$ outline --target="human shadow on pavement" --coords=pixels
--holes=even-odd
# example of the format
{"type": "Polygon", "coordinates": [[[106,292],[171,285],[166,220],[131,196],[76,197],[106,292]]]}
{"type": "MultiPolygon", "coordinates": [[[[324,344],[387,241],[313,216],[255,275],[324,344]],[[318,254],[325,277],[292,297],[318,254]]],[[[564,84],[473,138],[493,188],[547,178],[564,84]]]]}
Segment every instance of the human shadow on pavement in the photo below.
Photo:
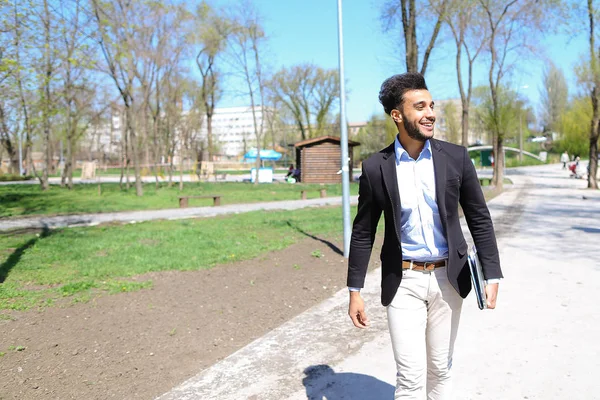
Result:
{"type": "Polygon", "coordinates": [[[375,400],[380,400],[393,398],[395,388],[391,385],[368,375],[353,373],[336,373],[329,365],[314,365],[303,370],[306,376],[303,380],[308,400],[362,400],[366,399],[375,400]]]}
{"type": "Polygon", "coordinates": [[[343,251],[338,248],[337,246],[330,242],[326,240],[322,239],[310,234],[310,233],[304,231],[300,228],[294,225],[289,221],[287,221],[287,225],[304,235],[321,242],[325,244],[332,250],[336,253],[340,255],[343,255],[343,251]]]}
{"type": "MultiPolygon", "coordinates": [[[[39,240],[47,237],[51,235],[54,231],[52,231],[46,227],[45,227],[39,235],[32,239],[31,239],[19,247],[15,249],[5,261],[4,263],[0,264],[0,283],[3,283],[5,281],[13,267],[17,265],[25,251],[31,247],[39,240]]],[[[15,232],[10,232],[13,234],[15,232]]]]}

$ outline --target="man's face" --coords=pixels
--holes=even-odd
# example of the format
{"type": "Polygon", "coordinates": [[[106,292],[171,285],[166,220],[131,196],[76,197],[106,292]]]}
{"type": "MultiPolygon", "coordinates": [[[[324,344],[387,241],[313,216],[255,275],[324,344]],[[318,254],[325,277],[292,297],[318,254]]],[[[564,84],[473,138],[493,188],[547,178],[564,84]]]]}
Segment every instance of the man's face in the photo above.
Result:
{"type": "Polygon", "coordinates": [[[434,103],[428,90],[412,90],[405,93],[403,103],[400,108],[397,122],[401,122],[409,137],[416,140],[424,142],[434,136],[434,126],[435,120],[434,103]]]}

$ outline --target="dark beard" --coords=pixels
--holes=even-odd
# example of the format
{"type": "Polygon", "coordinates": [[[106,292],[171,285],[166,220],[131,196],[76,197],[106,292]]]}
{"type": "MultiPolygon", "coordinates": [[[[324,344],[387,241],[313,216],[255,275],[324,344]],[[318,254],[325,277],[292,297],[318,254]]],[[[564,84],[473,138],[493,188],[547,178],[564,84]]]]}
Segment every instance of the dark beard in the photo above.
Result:
{"type": "Polygon", "coordinates": [[[416,125],[412,123],[407,120],[403,114],[402,117],[402,122],[405,129],[409,137],[413,139],[424,143],[426,141],[430,138],[426,136],[419,130],[419,129],[416,125]]]}

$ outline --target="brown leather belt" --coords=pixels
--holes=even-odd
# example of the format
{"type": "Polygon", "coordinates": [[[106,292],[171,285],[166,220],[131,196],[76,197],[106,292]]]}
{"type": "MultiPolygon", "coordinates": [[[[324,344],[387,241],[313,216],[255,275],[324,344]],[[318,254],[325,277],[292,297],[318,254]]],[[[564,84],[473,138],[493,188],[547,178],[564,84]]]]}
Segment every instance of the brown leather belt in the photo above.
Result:
{"type": "Polygon", "coordinates": [[[418,271],[431,271],[437,268],[446,267],[446,260],[443,260],[431,262],[422,262],[406,260],[402,260],[402,269],[410,269],[418,271]]]}

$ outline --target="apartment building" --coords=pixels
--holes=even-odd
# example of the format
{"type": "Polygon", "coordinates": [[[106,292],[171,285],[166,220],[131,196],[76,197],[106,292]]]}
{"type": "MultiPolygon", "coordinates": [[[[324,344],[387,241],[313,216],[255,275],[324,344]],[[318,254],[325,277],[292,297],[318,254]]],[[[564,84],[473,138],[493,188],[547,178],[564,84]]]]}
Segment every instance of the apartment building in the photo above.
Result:
{"type": "MultiPolygon", "coordinates": [[[[217,153],[227,156],[239,156],[249,149],[255,146],[256,140],[254,125],[254,118],[251,107],[225,107],[223,108],[215,108],[212,120],[212,130],[213,140],[217,148],[217,153]]],[[[260,128],[261,123],[265,123],[264,130],[266,133],[267,127],[266,128],[267,121],[263,119],[262,111],[260,107],[255,107],[256,124],[260,128]]],[[[207,135],[206,119],[205,117],[200,132],[200,138],[205,139],[207,135]]]]}

